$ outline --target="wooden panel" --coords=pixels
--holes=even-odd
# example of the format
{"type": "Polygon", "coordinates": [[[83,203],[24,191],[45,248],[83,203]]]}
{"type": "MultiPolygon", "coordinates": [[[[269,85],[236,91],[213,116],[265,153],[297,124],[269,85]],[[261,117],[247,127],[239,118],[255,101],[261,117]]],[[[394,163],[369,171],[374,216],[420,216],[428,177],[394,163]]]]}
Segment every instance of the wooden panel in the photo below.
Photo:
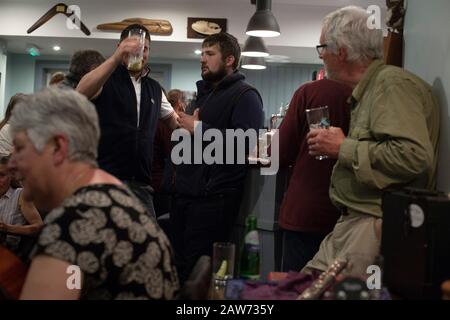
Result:
{"type": "Polygon", "coordinates": [[[389,32],[388,36],[384,38],[384,59],[386,64],[393,65],[400,67],[403,67],[403,50],[404,44],[403,46],[404,41],[402,33],[397,33],[389,32]]]}

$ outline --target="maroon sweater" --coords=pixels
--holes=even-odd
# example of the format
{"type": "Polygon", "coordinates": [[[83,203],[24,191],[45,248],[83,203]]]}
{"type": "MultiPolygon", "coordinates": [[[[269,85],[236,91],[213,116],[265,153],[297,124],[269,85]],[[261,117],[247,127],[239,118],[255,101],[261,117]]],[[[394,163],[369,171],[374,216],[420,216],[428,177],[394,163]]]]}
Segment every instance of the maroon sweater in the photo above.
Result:
{"type": "Polygon", "coordinates": [[[332,170],[336,160],[327,159],[320,161],[309,155],[306,139],[308,128],[305,109],[328,105],[331,125],[335,127],[340,127],[347,136],[350,117],[350,110],[347,100],[351,95],[351,89],[345,85],[329,80],[320,80],[307,83],[299,88],[295,93],[291,101],[286,115],[279,128],[280,142],[280,167],[294,166],[287,191],[280,210],[279,222],[281,227],[286,230],[317,233],[329,233],[333,228],[339,216],[339,212],[332,204],[329,197],[329,187],[332,170]]]}

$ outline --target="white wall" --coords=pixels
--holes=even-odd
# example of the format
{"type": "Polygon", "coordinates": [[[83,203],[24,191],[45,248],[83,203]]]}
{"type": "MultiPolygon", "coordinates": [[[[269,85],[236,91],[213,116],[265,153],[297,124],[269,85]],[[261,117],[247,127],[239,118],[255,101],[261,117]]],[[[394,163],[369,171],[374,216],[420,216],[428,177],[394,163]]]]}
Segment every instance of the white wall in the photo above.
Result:
{"type": "Polygon", "coordinates": [[[431,84],[440,103],[441,113],[440,154],[440,158],[438,172],[438,188],[445,191],[450,191],[450,108],[449,104],[450,92],[450,1],[446,0],[434,0],[430,1],[416,0],[409,0],[408,3],[405,25],[405,68],[418,75],[431,84]]]}
{"type": "MultiPolygon", "coordinates": [[[[105,0],[72,0],[64,2],[69,5],[78,5],[81,10],[81,19],[93,33],[89,38],[117,39],[117,33],[102,32],[96,30],[97,24],[120,21],[126,18],[137,17],[169,20],[174,28],[171,36],[151,36],[154,41],[180,41],[199,42],[199,39],[187,39],[187,17],[227,18],[228,31],[237,37],[241,44],[246,40],[245,30],[248,22],[255,10],[255,6],[251,5],[249,0],[236,1],[208,0],[187,1],[141,0],[115,1],[105,0]]],[[[300,6],[293,4],[277,3],[273,2],[272,10],[280,26],[281,36],[265,40],[267,45],[303,47],[313,47],[318,43],[321,27],[321,22],[324,16],[338,7],[333,6],[307,5],[300,6]]],[[[0,35],[27,35],[26,30],[57,2],[50,0],[38,0],[34,1],[26,0],[0,0],[0,35]]],[[[64,15],[59,14],[31,34],[37,36],[68,37],[87,37],[80,31],[66,28],[66,20],[64,15]]],[[[385,5],[385,0],[369,0],[367,4],[377,4],[384,9],[385,5]]],[[[346,5],[356,1],[345,1],[346,5]]]]}

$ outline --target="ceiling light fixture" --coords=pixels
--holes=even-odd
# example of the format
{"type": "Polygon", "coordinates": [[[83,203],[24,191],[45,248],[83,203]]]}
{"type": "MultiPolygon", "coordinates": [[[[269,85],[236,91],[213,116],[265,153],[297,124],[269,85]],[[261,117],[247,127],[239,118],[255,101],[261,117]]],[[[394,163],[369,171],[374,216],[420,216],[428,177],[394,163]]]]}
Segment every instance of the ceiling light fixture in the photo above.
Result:
{"type": "Polygon", "coordinates": [[[266,65],[265,61],[263,57],[247,57],[243,56],[241,62],[241,67],[245,69],[256,70],[261,70],[266,69],[266,65]]]}
{"type": "Polygon", "coordinates": [[[60,51],[61,49],[62,48],[58,45],[54,45],[53,48],[54,51],[60,51]]]}
{"type": "Polygon", "coordinates": [[[246,31],[246,34],[250,36],[261,37],[275,37],[280,35],[280,29],[278,24],[271,10],[271,0],[251,0],[251,4],[256,4],[256,11],[249,21],[246,31]]]}
{"type": "Polygon", "coordinates": [[[290,62],[290,58],[288,56],[280,55],[271,55],[265,59],[266,63],[288,63],[290,62]]]}
{"type": "Polygon", "coordinates": [[[246,41],[243,48],[242,52],[242,56],[255,57],[265,57],[269,56],[269,53],[262,38],[258,37],[254,37],[250,36],[246,41]]]}
{"type": "Polygon", "coordinates": [[[193,52],[197,55],[199,55],[203,52],[199,49],[197,49],[193,52]]]}

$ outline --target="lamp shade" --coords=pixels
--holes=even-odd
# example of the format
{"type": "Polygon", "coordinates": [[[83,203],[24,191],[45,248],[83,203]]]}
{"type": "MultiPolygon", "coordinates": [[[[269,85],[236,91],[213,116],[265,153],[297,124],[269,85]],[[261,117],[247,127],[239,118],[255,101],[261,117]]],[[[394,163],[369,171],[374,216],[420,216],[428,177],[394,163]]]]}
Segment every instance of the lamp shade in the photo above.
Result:
{"type": "Polygon", "coordinates": [[[255,57],[264,57],[269,56],[269,53],[266,46],[265,45],[263,39],[259,37],[254,37],[250,36],[246,41],[243,48],[242,53],[241,51],[242,56],[255,57]]]}
{"type": "Polygon", "coordinates": [[[256,70],[261,70],[266,69],[266,65],[265,61],[263,57],[247,57],[243,56],[241,60],[241,67],[245,69],[256,70]]]}
{"type": "Polygon", "coordinates": [[[251,18],[249,22],[246,30],[246,34],[250,36],[261,37],[275,37],[280,35],[280,29],[278,24],[271,10],[271,0],[256,0],[257,10],[251,18]]]}

